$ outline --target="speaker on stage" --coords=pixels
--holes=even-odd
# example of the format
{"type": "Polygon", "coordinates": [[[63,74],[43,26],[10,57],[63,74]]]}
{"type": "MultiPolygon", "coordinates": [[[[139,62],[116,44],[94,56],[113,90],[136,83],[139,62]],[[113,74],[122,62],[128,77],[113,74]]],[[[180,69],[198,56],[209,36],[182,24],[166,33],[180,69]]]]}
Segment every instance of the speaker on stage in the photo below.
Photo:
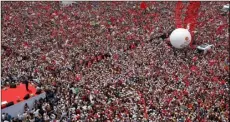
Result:
{"type": "Polygon", "coordinates": [[[41,89],[37,89],[36,94],[41,94],[41,89]]]}
{"type": "Polygon", "coordinates": [[[6,105],[6,107],[8,107],[14,105],[14,102],[12,100],[10,103],[9,101],[6,105]]]}
{"type": "Polygon", "coordinates": [[[27,99],[31,96],[28,94],[26,94],[24,98],[25,101],[27,99]]]}
{"type": "Polygon", "coordinates": [[[10,88],[16,88],[16,84],[14,83],[10,83],[10,88]]]}

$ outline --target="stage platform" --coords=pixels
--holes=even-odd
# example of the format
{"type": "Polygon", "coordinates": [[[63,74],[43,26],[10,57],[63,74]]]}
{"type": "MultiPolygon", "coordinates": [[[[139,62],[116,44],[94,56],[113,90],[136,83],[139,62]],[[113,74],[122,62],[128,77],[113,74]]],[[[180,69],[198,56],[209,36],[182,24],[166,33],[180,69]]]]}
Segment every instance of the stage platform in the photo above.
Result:
{"type": "Polygon", "coordinates": [[[32,94],[36,95],[35,92],[36,94],[36,90],[35,86],[34,86],[31,84],[29,84],[29,90],[30,90],[29,92],[27,91],[26,90],[25,84],[20,83],[22,84],[16,86],[18,87],[15,88],[9,88],[8,86],[6,90],[1,89],[1,102],[5,102],[3,101],[9,102],[13,101],[15,105],[17,103],[18,97],[22,102],[23,100],[23,99],[26,94],[32,94]]]}
{"type": "Polygon", "coordinates": [[[13,117],[17,116],[17,114],[22,113],[23,113],[25,103],[27,103],[29,105],[30,109],[32,108],[35,100],[37,99],[37,100],[41,98],[45,98],[45,92],[40,93],[42,94],[36,95],[36,86],[29,84],[29,90],[31,91],[26,91],[26,87],[24,83],[23,85],[22,83],[16,86],[18,87],[15,88],[9,88],[9,87],[5,90],[1,89],[1,108],[2,112],[4,112],[8,113],[13,117]],[[8,103],[12,101],[15,104],[8,107],[4,106],[8,103]],[[26,94],[30,94],[30,98],[26,100],[22,99],[24,98],[26,94]],[[19,98],[20,100],[20,102],[16,102],[18,101],[19,98]]]}

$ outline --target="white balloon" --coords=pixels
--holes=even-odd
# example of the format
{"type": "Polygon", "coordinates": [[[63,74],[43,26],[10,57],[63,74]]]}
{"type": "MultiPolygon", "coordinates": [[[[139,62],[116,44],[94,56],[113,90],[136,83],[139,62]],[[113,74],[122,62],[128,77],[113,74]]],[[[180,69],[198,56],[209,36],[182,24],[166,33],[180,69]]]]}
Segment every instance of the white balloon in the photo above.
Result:
{"type": "Polygon", "coordinates": [[[185,47],[190,44],[191,40],[191,36],[190,32],[186,29],[182,28],[179,28],[175,30],[171,33],[170,37],[170,41],[173,47],[174,46],[175,48],[179,48],[180,49],[185,47]]]}

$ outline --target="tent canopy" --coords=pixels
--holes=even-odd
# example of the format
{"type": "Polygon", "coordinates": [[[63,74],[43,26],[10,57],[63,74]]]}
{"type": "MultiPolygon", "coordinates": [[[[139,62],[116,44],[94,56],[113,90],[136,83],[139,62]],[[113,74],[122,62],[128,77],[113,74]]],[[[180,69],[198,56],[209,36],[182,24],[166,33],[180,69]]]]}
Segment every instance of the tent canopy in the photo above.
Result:
{"type": "Polygon", "coordinates": [[[222,9],[222,11],[226,11],[225,12],[229,11],[229,4],[225,5],[224,5],[222,9]]]}

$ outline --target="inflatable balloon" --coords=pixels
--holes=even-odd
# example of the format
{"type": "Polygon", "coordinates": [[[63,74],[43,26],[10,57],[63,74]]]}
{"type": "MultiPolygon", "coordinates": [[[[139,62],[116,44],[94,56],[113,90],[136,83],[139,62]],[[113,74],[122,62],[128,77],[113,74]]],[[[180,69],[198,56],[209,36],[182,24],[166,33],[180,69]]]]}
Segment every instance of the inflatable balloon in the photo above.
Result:
{"type": "Polygon", "coordinates": [[[179,49],[186,47],[191,41],[191,36],[190,32],[186,29],[182,28],[179,28],[175,30],[171,33],[170,38],[170,42],[172,45],[173,46],[176,48],[180,48],[179,49]]]}

